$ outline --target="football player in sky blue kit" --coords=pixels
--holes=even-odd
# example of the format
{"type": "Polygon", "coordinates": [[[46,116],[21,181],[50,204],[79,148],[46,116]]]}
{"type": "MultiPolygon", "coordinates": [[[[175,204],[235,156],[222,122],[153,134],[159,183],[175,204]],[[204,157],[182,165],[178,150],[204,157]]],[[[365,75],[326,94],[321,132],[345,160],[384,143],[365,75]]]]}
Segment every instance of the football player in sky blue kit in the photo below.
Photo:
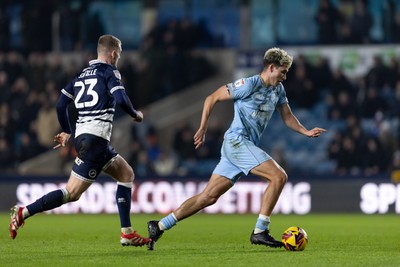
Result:
{"type": "Polygon", "coordinates": [[[275,109],[277,109],[285,125],[291,129],[307,137],[318,137],[327,130],[317,127],[309,130],[304,127],[293,114],[289,105],[282,82],[285,80],[293,59],[287,52],[279,48],[271,48],[265,52],[263,68],[261,73],[247,78],[243,78],[231,83],[222,86],[206,98],[204,103],[200,126],[194,137],[194,144],[196,149],[202,146],[205,141],[208,121],[214,106],[221,101],[233,100],[234,108],[234,117],[230,127],[225,133],[221,151],[221,159],[214,170],[208,183],[203,192],[188,199],[178,208],[170,214],[159,221],[148,221],[149,236],[152,240],[148,245],[149,250],[153,250],[155,242],[160,238],[164,231],[170,229],[178,222],[213,204],[238,181],[241,176],[250,174],[258,176],[269,183],[263,195],[259,216],[250,237],[250,243],[282,248],[282,242],[276,240],[269,234],[270,217],[287,179],[287,175],[284,169],[268,154],[258,147],[262,135],[275,109]]]}
{"type": "Polygon", "coordinates": [[[116,200],[118,208],[121,226],[120,244],[124,245],[141,246],[149,243],[151,239],[140,236],[132,227],[130,217],[132,183],[134,179],[134,172],[122,156],[118,154],[110,144],[114,112],[116,103],[137,122],[141,122],[143,118],[142,112],[135,110],[126,94],[125,89],[121,81],[121,76],[116,67],[122,51],[121,40],[111,35],[104,35],[99,38],[97,50],[98,58],[89,62],[89,66],[82,70],[61,92],[57,105],[57,113],[62,132],[55,136],[54,141],[58,143],[54,148],[64,147],[70,138],[72,131],[69,123],[68,108],[69,103],[74,102],[78,115],[75,133],[75,146],[77,153],[68,182],[65,188],[60,189],[50,192],[25,207],[15,206],[11,209],[11,221],[9,227],[11,237],[15,239],[18,229],[24,225],[26,219],[40,212],[51,210],[69,202],[77,201],[80,197],[96,179],[102,170],[117,181],[116,200]]]}

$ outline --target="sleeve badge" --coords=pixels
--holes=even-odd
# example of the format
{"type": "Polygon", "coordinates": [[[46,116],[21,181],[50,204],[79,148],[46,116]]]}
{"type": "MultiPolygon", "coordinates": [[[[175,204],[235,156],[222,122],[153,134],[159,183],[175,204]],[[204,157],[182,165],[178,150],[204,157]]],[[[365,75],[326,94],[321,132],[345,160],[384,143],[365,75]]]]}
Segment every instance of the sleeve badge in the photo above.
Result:
{"type": "Polygon", "coordinates": [[[234,82],[234,87],[237,88],[245,84],[245,79],[241,78],[243,79],[240,79],[234,82]]]}
{"type": "Polygon", "coordinates": [[[120,80],[121,80],[121,75],[119,71],[117,70],[115,70],[113,71],[116,78],[120,80]]]}

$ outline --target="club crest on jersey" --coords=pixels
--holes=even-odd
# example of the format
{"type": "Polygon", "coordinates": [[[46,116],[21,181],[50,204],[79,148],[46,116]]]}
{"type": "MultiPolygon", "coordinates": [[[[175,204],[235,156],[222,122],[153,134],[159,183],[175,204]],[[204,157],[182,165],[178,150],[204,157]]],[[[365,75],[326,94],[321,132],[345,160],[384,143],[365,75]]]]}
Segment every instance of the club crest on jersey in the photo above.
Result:
{"type": "Polygon", "coordinates": [[[235,88],[237,88],[245,84],[245,80],[244,79],[240,79],[236,81],[235,82],[234,84],[235,88]]]}
{"type": "Polygon", "coordinates": [[[121,75],[119,71],[117,70],[115,70],[113,71],[116,78],[120,80],[121,80],[121,75]]]}

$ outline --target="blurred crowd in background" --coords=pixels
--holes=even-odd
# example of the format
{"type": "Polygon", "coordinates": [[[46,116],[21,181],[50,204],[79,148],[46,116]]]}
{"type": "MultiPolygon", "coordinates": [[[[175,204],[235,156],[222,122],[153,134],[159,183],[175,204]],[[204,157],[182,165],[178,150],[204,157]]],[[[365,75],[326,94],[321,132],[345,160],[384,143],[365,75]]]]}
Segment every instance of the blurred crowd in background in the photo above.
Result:
{"type": "Polygon", "coordinates": [[[335,173],[339,175],[364,175],[369,176],[390,171],[394,166],[393,157],[399,148],[398,144],[399,130],[398,119],[400,115],[400,76],[399,59],[391,58],[390,64],[385,64],[380,56],[374,56],[374,64],[368,71],[366,75],[356,79],[350,79],[339,69],[331,70],[325,59],[318,60],[313,66],[300,56],[295,62],[290,72],[286,85],[287,94],[296,108],[304,108],[311,111],[317,104],[325,107],[327,124],[330,130],[335,131],[327,149],[328,157],[336,163],[335,173]]]}
{"type": "Polygon", "coordinates": [[[26,55],[32,51],[75,51],[95,49],[98,36],[106,32],[112,32],[120,37],[126,49],[139,49],[147,45],[157,45],[161,42],[176,42],[178,48],[200,47],[204,48],[227,47],[242,49],[265,49],[265,46],[278,45],[333,45],[356,44],[383,44],[399,42],[400,18],[400,0],[301,0],[297,1],[283,0],[212,0],[208,1],[198,0],[120,0],[116,1],[106,0],[32,0],[28,1],[18,0],[2,0],[0,4],[0,47],[1,51],[17,50],[26,55]]]}
{"type": "MultiPolygon", "coordinates": [[[[92,59],[96,57],[95,49],[98,36],[108,31],[105,21],[96,12],[89,14],[90,4],[97,4],[110,1],[12,1],[3,1],[0,5],[0,170],[13,173],[20,163],[52,148],[54,135],[59,129],[55,107],[60,91],[72,77],[92,59]],[[55,56],[46,61],[46,53],[55,51],[54,30],[54,13],[58,14],[59,36],[57,49],[64,52],[87,51],[84,61],[64,67],[59,57],[55,56]]],[[[284,85],[292,108],[312,111],[321,106],[326,110],[326,121],[333,125],[334,133],[325,150],[327,159],[335,163],[331,173],[341,175],[373,175],[400,170],[399,124],[400,112],[400,59],[396,56],[385,62],[380,55],[374,55],[374,64],[365,75],[356,79],[349,78],[339,69],[331,69],[328,59],[322,58],[312,61],[300,54],[295,59],[284,85]]],[[[139,53],[140,61],[126,61],[119,66],[128,94],[138,109],[216,74],[217,70],[198,50],[205,49],[233,47],[240,49],[239,42],[232,41],[208,27],[206,22],[184,16],[157,21],[131,48],[139,53]]],[[[379,44],[396,43],[400,37],[400,14],[397,1],[337,0],[312,1],[315,11],[310,18],[315,30],[313,45],[379,44]],[[379,22],[372,5],[377,3],[381,4],[379,22]]],[[[219,158],[219,151],[225,129],[217,125],[210,125],[205,146],[199,150],[194,149],[192,138],[195,132],[190,123],[184,122],[177,127],[170,151],[166,151],[159,146],[157,130],[148,122],[132,128],[133,141],[129,161],[139,175],[208,175],[210,166],[214,167],[219,158]]],[[[254,7],[261,5],[284,6],[294,1],[238,1],[217,1],[224,6],[245,4],[254,7]]],[[[304,41],[283,39],[276,37],[274,45],[305,45],[304,41]]],[[[276,155],[276,160],[290,171],[290,155],[276,155]]],[[[65,161],[71,160],[75,156],[73,148],[63,150],[65,161]]],[[[266,49],[267,43],[260,41],[252,43],[266,49]]],[[[153,6],[169,1],[147,1],[153,6]]],[[[193,1],[171,1],[185,4],[200,2],[193,1]]]]}

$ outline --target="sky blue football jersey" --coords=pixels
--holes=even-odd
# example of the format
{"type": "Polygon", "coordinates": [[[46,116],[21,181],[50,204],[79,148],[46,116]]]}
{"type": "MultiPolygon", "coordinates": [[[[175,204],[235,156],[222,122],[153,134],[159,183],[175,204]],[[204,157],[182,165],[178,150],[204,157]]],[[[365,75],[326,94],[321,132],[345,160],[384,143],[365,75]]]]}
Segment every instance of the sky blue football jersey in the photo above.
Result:
{"type": "Polygon", "coordinates": [[[232,83],[227,84],[228,89],[234,101],[234,118],[229,128],[225,134],[225,139],[232,139],[245,138],[258,145],[261,137],[271,118],[276,106],[281,105],[288,102],[288,101],[284,87],[281,83],[276,86],[272,86],[266,87],[263,82],[259,74],[246,78],[242,78],[232,83]]]}

